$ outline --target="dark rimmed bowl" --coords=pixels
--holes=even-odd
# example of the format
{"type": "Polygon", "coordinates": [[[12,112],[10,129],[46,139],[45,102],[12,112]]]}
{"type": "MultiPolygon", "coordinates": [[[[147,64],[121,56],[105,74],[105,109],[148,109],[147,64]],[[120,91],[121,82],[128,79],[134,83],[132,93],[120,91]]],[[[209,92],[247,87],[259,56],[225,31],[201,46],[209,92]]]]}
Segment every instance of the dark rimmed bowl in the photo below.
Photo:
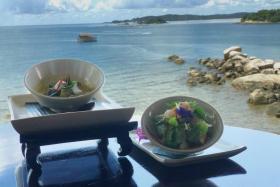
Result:
{"type": "Polygon", "coordinates": [[[179,154],[188,154],[197,153],[202,151],[208,148],[218,141],[221,136],[223,132],[223,123],[221,118],[219,114],[212,106],[201,100],[195,98],[183,96],[172,96],[174,97],[169,97],[161,99],[155,102],[148,107],[144,112],[141,119],[141,127],[149,140],[156,145],[165,150],[172,153],[179,154]],[[212,125],[212,126],[209,130],[208,134],[209,136],[205,144],[195,147],[184,149],[176,149],[168,147],[160,143],[153,120],[154,117],[162,114],[168,109],[167,104],[173,102],[182,102],[184,101],[195,101],[199,106],[203,108],[208,115],[206,121],[212,125]]]}

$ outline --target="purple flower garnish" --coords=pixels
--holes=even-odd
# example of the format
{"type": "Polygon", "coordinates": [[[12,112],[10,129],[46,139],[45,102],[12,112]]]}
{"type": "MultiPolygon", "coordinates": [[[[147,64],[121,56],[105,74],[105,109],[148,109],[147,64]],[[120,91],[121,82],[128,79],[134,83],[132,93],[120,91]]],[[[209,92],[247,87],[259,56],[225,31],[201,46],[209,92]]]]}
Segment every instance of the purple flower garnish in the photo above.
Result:
{"type": "Polygon", "coordinates": [[[144,133],[142,129],[141,128],[137,128],[136,131],[137,137],[138,135],[139,142],[143,139],[147,139],[147,138],[144,133]]]}
{"type": "Polygon", "coordinates": [[[192,112],[181,107],[177,107],[176,110],[177,115],[178,115],[183,118],[187,120],[185,121],[191,121],[193,117],[193,116],[192,112]]]}
{"type": "Polygon", "coordinates": [[[191,117],[193,116],[191,111],[185,109],[181,107],[177,107],[179,108],[176,108],[176,113],[182,117],[184,118],[191,117]]]}

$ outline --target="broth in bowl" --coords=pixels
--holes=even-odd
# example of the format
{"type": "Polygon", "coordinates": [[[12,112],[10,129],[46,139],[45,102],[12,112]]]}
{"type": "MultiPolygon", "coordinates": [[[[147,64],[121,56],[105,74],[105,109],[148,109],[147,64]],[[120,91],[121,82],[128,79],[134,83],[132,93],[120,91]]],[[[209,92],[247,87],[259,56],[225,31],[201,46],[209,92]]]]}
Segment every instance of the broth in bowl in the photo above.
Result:
{"type": "Polygon", "coordinates": [[[95,88],[91,88],[85,81],[72,80],[69,75],[64,78],[57,78],[52,80],[46,79],[42,80],[37,87],[37,91],[42,94],[47,96],[54,97],[73,97],[85,94],[89,92],[95,88]]]}
{"type": "Polygon", "coordinates": [[[95,65],[95,64],[81,60],[75,59],[54,59],[37,64],[33,65],[26,73],[24,79],[25,86],[29,90],[40,105],[48,108],[54,111],[59,112],[77,111],[80,108],[84,106],[91,101],[94,97],[98,95],[104,83],[104,75],[100,68],[95,65]]]}

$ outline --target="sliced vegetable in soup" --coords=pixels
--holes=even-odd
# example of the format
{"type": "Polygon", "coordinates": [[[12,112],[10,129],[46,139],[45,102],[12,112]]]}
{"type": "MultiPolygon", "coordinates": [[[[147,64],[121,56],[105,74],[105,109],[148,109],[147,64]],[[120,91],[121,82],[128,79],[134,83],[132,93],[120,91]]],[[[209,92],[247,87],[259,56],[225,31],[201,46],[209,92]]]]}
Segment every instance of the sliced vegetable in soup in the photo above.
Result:
{"type": "Polygon", "coordinates": [[[45,95],[52,97],[70,97],[82,95],[92,90],[90,87],[85,84],[75,80],[71,80],[69,76],[65,77],[67,78],[56,80],[58,81],[50,81],[52,82],[48,83],[48,87],[45,83],[47,81],[42,81],[41,85],[39,85],[39,92],[45,95]]]}

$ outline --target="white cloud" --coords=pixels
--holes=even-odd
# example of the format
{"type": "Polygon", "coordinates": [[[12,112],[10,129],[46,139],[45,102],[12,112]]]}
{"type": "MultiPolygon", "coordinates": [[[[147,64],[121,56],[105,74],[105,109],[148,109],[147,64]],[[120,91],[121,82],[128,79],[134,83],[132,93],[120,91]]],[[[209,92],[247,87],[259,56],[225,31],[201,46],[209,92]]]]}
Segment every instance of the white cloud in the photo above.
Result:
{"type": "MultiPolygon", "coordinates": [[[[267,4],[267,5],[280,4],[280,0],[208,0],[208,2],[204,5],[207,6],[235,6],[239,5],[254,6],[259,6],[267,4]]],[[[261,6],[260,8],[262,8],[261,6]]]]}
{"type": "Polygon", "coordinates": [[[0,9],[1,13],[6,12],[18,14],[41,14],[49,12],[72,11],[86,11],[92,8],[93,0],[1,0],[0,3],[0,9]]]}
{"type": "Polygon", "coordinates": [[[208,2],[208,0],[101,0],[103,1],[98,1],[95,6],[96,9],[127,9],[156,8],[188,8],[204,4],[208,2]]]}
{"type": "Polygon", "coordinates": [[[95,8],[96,9],[111,9],[115,7],[119,7],[120,6],[122,2],[119,0],[106,0],[104,1],[100,1],[96,3],[95,8]]]}
{"type": "Polygon", "coordinates": [[[8,12],[20,14],[42,14],[48,12],[74,12],[98,10],[114,9],[118,10],[123,9],[145,9],[154,8],[162,10],[167,9],[187,9],[201,7],[211,7],[214,11],[217,6],[221,7],[223,6],[230,10],[233,7],[242,6],[248,9],[251,7],[260,7],[257,9],[274,7],[280,4],[280,0],[0,0],[0,12],[8,12]]]}
{"type": "Polygon", "coordinates": [[[257,11],[261,9],[265,9],[280,8],[280,0],[0,0],[0,25],[42,24],[77,23],[106,22],[108,21],[128,19],[151,15],[174,14],[215,14],[219,13],[250,12],[257,11]]]}
{"type": "MultiPolygon", "coordinates": [[[[233,5],[237,5],[241,3],[239,2],[243,2],[247,0],[242,1],[240,0],[208,0],[208,3],[204,5],[207,6],[215,6],[219,5],[223,6],[228,5],[226,6],[233,5]]],[[[252,2],[253,1],[255,0],[248,0],[252,2]]]]}
{"type": "Polygon", "coordinates": [[[73,5],[74,4],[77,9],[84,11],[89,10],[91,8],[92,2],[91,0],[72,0],[73,5]]]}
{"type": "Polygon", "coordinates": [[[92,6],[92,0],[50,0],[48,1],[48,5],[52,10],[69,11],[75,10],[80,11],[85,11],[89,10],[92,6]]]}

